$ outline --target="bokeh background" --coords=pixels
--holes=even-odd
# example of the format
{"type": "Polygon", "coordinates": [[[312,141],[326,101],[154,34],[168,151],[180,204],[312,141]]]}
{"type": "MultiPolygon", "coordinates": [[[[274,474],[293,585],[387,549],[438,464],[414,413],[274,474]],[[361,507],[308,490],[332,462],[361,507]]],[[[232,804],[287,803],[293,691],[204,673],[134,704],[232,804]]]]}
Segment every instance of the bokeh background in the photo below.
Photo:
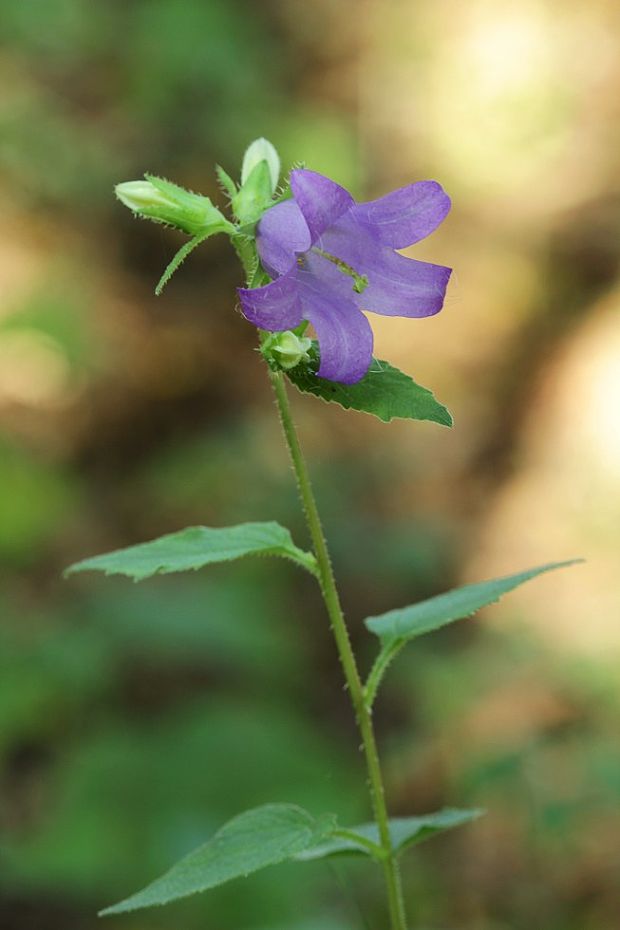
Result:
{"type": "MultiPolygon", "coordinates": [[[[436,392],[455,414],[454,430],[402,421],[388,426],[303,396],[295,399],[356,645],[366,669],[374,650],[361,619],[463,582],[580,555],[587,564],[537,581],[485,614],[411,647],[392,669],[376,711],[393,813],[423,813],[445,805],[486,807],[482,821],[410,852],[404,864],[412,927],[443,930],[616,930],[620,919],[620,732],[618,550],[620,451],[620,272],[620,9],[614,0],[470,0],[264,0],[24,0],[0,3],[0,925],[7,930],[92,930],[97,909],[141,887],[237,811],[268,801],[289,800],[353,824],[368,817],[358,742],[322,608],[312,583],[287,564],[250,563],[139,585],[87,576],[62,582],[61,571],[72,560],[192,524],[277,518],[306,539],[253,331],[234,308],[240,273],[226,241],[214,240],[193,254],[160,299],[152,288],[183,237],[133,218],[112,199],[112,184],[152,171],[215,197],[214,162],[237,174],[243,149],[257,135],[269,136],[288,165],[300,159],[368,199],[415,179],[438,178],[454,197],[453,213],[413,254],[456,267],[444,312],[422,322],[374,317],[379,352],[436,392]]],[[[369,866],[343,863],[280,867],[182,904],[110,920],[120,930],[359,930],[384,926],[379,880],[369,866]]]]}

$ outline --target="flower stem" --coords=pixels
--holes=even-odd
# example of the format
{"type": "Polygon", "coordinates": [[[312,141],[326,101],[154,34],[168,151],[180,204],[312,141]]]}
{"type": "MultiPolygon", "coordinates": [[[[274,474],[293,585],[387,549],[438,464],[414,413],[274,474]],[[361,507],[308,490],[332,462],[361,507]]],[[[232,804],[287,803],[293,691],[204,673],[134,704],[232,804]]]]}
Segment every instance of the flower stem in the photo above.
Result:
{"type": "Polygon", "coordinates": [[[275,394],[281,422],[297,481],[300,496],[318,565],[318,578],[361,736],[366,760],[371,801],[384,857],[382,862],[387,891],[391,925],[391,930],[407,930],[400,873],[391,841],[383,781],[370,710],[366,704],[364,691],[341,606],[328,550],[308,472],[293,419],[283,376],[280,371],[270,371],[270,378],[275,394]]]}

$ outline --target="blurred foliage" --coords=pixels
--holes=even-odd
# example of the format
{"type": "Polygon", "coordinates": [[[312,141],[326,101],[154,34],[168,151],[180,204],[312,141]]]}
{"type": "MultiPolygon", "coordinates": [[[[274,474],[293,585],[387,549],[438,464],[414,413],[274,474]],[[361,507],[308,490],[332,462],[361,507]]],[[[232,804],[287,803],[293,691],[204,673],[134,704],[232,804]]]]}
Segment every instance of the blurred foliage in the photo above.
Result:
{"type": "MultiPolygon", "coordinates": [[[[374,319],[379,353],[437,391],[455,413],[456,431],[398,423],[387,427],[301,397],[295,399],[360,661],[368,668],[374,647],[361,619],[470,580],[582,553],[596,563],[563,585],[496,609],[501,626],[466,623],[411,648],[395,664],[376,709],[394,815],[411,815],[446,805],[487,807],[486,819],[409,854],[404,863],[413,924],[421,930],[609,930],[617,925],[620,773],[616,660],[617,538],[609,503],[617,497],[617,362],[603,355],[617,329],[617,164],[618,6],[603,0],[569,5],[560,18],[549,3],[379,3],[222,0],[27,0],[0,4],[0,289],[0,926],[9,930],[91,930],[97,909],[144,884],[239,810],[268,801],[296,801],[315,813],[335,810],[343,823],[367,819],[362,762],[341,675],[314,585],[290,566],[260,562],[144,584],[60,579],[70,561],[194,524],[277,519],[304,545],[304,528],[250,328],[231,309],[239,273],[224,243],[197,250],[158,301],[151,290],[180,241],[173,233],[133,222],[112,200],[112,185],[151,170],[219,199],[212,163],[236,173],[246,143],[262,134],[275,141],[285,164],[302,160],[368,197],[422,176],[438,176],[455,196],[454,215],[415,255],[458,268],[446,310],[431,322],[374,319]],[[570,651],[575,628],[592,644],[598,622],[600,652],[570,651]],[[563,619],[541,638],[554,612],[563,619]]],[[[175,907],[113,920],[121,930],[212,927],[224,930],[353,930],[381,925],[380,880],[364,863],[284,866],[175,907]]]]}
{"type": "Polygon", "coordinates": [[[50,539],[65,513],[75,502],[78,489],[59,469],[46,465],[22,449],[6,443],[1,450],[0,461],[0,498],[2,502],[2,520],[0,524],[0,553],[7,563],[30,563],[36,559],[45,541],[50,539]]]}

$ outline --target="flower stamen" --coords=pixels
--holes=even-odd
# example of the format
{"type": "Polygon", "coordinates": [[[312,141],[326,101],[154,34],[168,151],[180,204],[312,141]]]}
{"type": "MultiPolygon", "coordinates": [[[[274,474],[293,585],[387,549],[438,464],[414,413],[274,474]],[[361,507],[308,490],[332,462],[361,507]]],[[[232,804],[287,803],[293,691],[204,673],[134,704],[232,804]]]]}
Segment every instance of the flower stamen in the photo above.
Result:
{"type": "Polygon", "coordinates": [[[368,286],[369,282],[367,275],[360,274],[341,259],[323,250],[316,246],[313,246],[312,251],[325,258],[337,267],[340,271],[353,279],[353,289],[357,294],[362,294],[368,286]]]}

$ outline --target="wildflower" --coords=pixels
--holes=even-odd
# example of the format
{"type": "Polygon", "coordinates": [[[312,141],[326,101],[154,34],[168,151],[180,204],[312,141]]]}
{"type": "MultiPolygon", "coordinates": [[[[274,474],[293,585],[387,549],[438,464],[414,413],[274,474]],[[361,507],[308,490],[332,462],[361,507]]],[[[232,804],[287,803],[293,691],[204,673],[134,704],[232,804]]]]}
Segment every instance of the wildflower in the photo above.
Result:
{"type": "Polygon", "coordinates": [[[442,222],[450,208],[450,199],[436,181],[425,181],[412,184],[371,202],[357,204],[347,191],[325,176],[299,168],[291,173],[292,198],[275,205],[262,216],[257,228],[257,248],[264,268],[275,280],[259,289],[238,289],[244,317],[262,329],[274,332],[293,329],[305,320],[314,325],[320,348],[319,376],[350,385],[362,379],[372,360],[373,334],[364,309],[387,316],[424,317],[437,313],[442,307],[451,269],[407,258],[396,252],[426,237],[442,222]]]}

